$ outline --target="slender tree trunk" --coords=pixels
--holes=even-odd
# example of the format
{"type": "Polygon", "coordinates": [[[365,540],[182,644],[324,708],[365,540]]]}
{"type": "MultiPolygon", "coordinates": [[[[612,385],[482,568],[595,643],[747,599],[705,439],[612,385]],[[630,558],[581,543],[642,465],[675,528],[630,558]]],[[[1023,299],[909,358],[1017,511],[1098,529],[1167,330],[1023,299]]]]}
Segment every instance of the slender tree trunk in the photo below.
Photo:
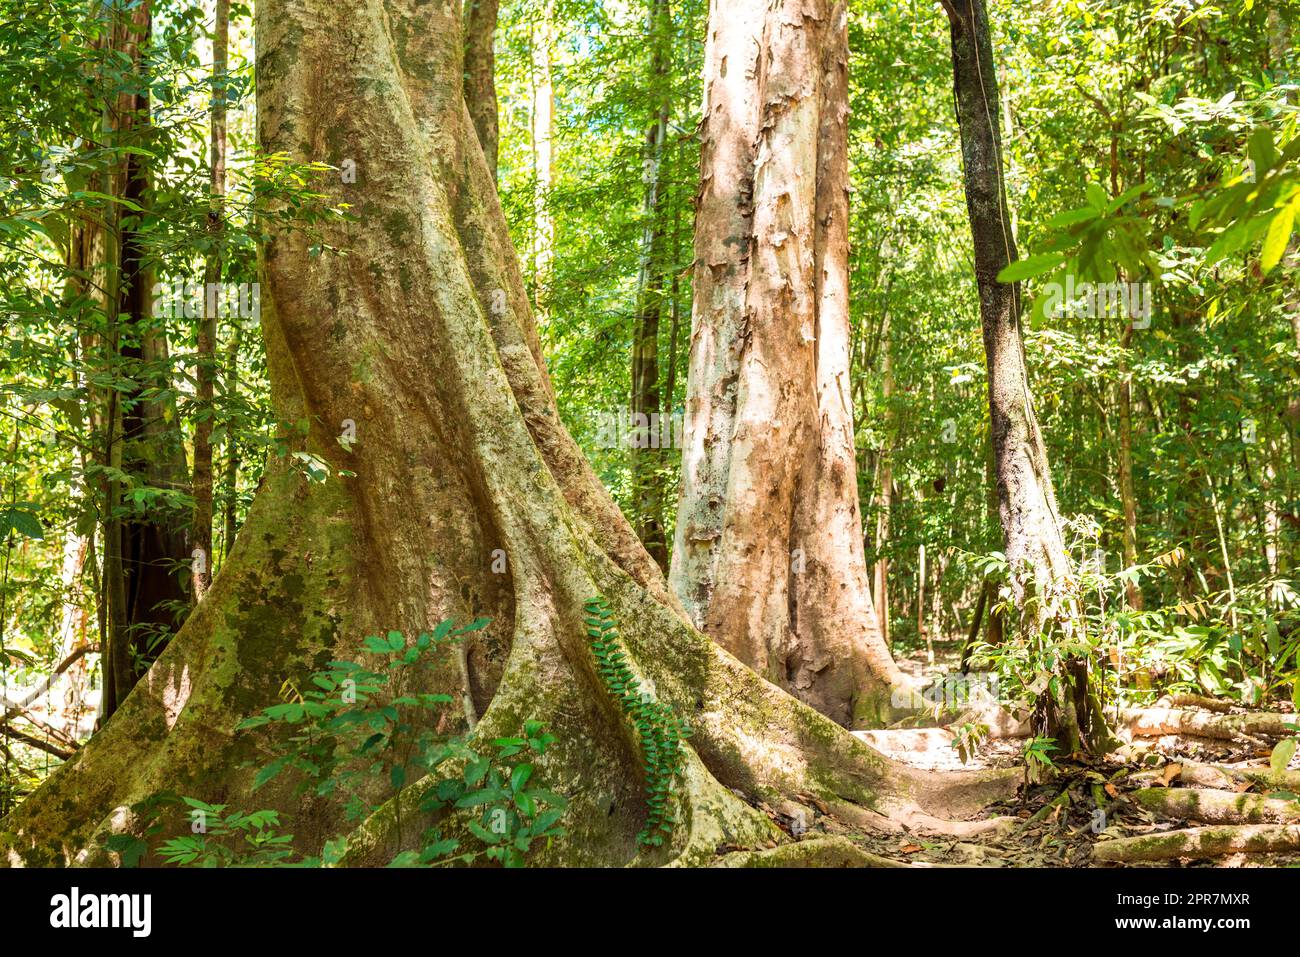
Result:
{"type": "MultiPolygon", "coordinates": [[[[223,563],[230,554],[234,546],[237,530],[238,482],[241,465],[240,450],[235,430],[227,429],[225,450],[226,458],[223,485],[226,491],[223,519],[222,548],[223,563]]],[[[242,322],[236,322],[227,349],[226,363],[225,392],[228,406],[237,399],[239,378],[238,369],[238,356],[244,332],[242,322]]]]}
{"type": "Polygon", "coordinates": [[[926,626],[925,614],[926,587],[928,570],[925,544],[923,542],[918,546],[917,565],[916,622],[918,640],[925,640],[928,664],[934,664],[934,654],[931,634],[926,626]]]}
{"type": "Polygon", "coordinates": [[[882,639],[863,551],[849,387],[847,249],[847,36],[845,4],[828,0],[784,0],[771,6],[754,0],[714,0],[708,24],[700,190],[697,206],[694,311],[681,487],[671,580],[693,621],[729,651],[771,680],[842,724],[870,725],[889,717],[893,689],[908,687],[882,639]]]}
{"type": "MultiPolygon", "coordinates": [[[[880,451],[878,497],[878,511],[875,546],[878,555],[874,568],[874,602],[880,625],[881,637],[886,647],[890,647],[890,596],[888,579],[889,561],[886,553],[891,535],[891,516],[894,486],[891,449],[892,431],[887,424],[885,441],[880,451]]],[[[880,347],[882,394],[884,407],[890,410],[894,388],[890,310],[886,309],[883,317],[880,347]]]]}
{"type": "MultiPolygon", "coordinates": [[[[1119,447],[1119,482],[1123,521],[1123,559],[1126,569],[1138,564],[1137,534],[1137,504],[1133,478],[1133,423],[1131,375],[1128,358],[1128,352],[1132,334],[1131,326],[1126,326],[1120,342],[1122,357],[1118,389],[1119,447]]],[[[1144,607],[1142,592],[1139,583],[1131,581],[1126,584],[1126,597],[1130,607],[1139,611],[1144,607]]]]}
{"type": "MultiPolygon", "coordinates": [[[[1030,635],[1070,633],[1078,616],[1073,596],[1074,574],[1062,535],[1047,455],[1034,410],[1024,355],[1019,284],[998,282],[999,271],[1018,258],[1005,191],[1000,133],[995,118],[999,115],[997,75],[984,0],[942,0],[951,24],[956,109],[960,130],[965,183],[988,374],[992,440],[1001,525],[1013,596],[1020,613],[1020,627],[1030,635]]],[[[1107,735],[1101,713],[1089,693],[1085,660],[1066,661],[1057,698],[1045,693],[1040,700],[1041,725],[1068,752],[1098,743],[1107,735]]]]}
{"type": "Polygon", "coordinates": [[[497,176],[499,123],[497,95],[495,81],[495,59],[494,44],[498,15],[498,0],[466,0],[464,27],[464,95],[478,140],[483,150],[486,162],[495,182],[497,176]]]}
{"type": "Polygon", "coordinates": [[[637,532],[650,555],[665,571],[669,562],[663,517],[664,505],[663,450],[672,440],[671,422],[663,416],[660,386],[659,335],[665,283],[667,192],[663,187],[665,149],[671,110],[670,70],[672,49],[671,21],[668,0],[653,0],[647,19],[647,34],[652,48],[649,84],[659,95],[654,117],[647,129],[643,162],[643,224],[632,343],[630,456],[633,494],[633,515],[637,532]]]}
{"type": "MultiPolygon", "coordinates": [[[[82,445],[75,452],[77,470],[70,483],[72,525],[65,534],[60,581],[62,600],[58,638],[58,660],[64,661],[79,647],[86,645],[90,622],[86,607],[88,598],[84,581],[87,562],[90,558],[93,534],[83,533],[82,517],[90,509],[86,475],[94,451],[82,445]]],[[[68,274],[63,293],[63,314],[73,316],[78,335],[73,338],[70,353],[76,385],[88,398],[94,395],[86,376],[94,359],[87,347],[90,338],[84,333],[90,303],[103,302],[94,280],[99,273],[101,231],[98,224],[87,221],[71,225],[65,261],[68,274]]],[[[75,733],[79,730],[83,702],[89,679],[89,661],[83,657],[70,668],[67,678],[66,708],[75,733]]],[[[72,415],[73,434],[95,434],[95,412],[91,402],[76,405],[72,415]]]]}
{"type": "Polygon", "coordinates": [[[534,172],[532,269],[534,288],[534,303],[540,319],[548,314],[554,239],[554,222],[549,207],[553,182],[553,140],[554,98],[551,55],[554,6],[547,0],[532,36],[533,103],[532,108],[532,141],[534,172]]]}
{"type": "Polygon", "coordinates": [[[682,204],[678,200],[674,205],[672,246],[670,255],[671,275],[669,289],[670,321],[669,349],[666,373],[666,381],[663,399],[665,411],[670,417],[669,431],[676,433],[676,393],[678,357],[682,314],[680,281],[681,265],[681,235],[682,204]]]}
{"type": "Polygon", "coordinates": [[[208,232],[212,245],[205,267],[204,314],[199,327],[196,360],[196,410],[194,440],[192,547],[191,562],[192,589],[195,602],[201,601],[211,582],[214,561],[212,539],[214,485],[212,440],[218,327],[218,304],[223,297],[215,293],[222,276],[221,245],[224,227],[227,104],[227,74],[229,19],[229,0],[216,0],[213,39],[213,58],[210,121],[210,160],[208,232]]]}
{"type": "MultiPolygon", "coordinates": [[[[153,271],[140,223],[151,202],[148,168],[140,155],[129,151],[117,157],[111,180],[113,194],[132,205],[114,204],[110,270],[112,346],[110,361],[133,382],[128,391],[111,391],[107,459],[142,487],[178,491],[189,486],[180,425],[169,391],[167,334],[153,315],[153,271]]],[[[105,657],[113,672],[113,682],[106,681],[104,715],[111,715],[178,626],[190,601],[182,582],[189,556],[184,542],[188,515],[163,503],[148,510],[124,500],[121,482],[110,480],[105,530],[105,575],[110,631],[105,657]]],[[[115,14],[112,45],[141,77],[140,90],[122,89],[110,111],[111,143],[118,149],[147,143],[152,131],[143,52],[150,39],[151,5],[147,2],[115,14]]]]}
{"type": "MultiPolygon", "coordinates": [[[[899,766],[759,677],[687,624],[656,567],[559,421],[517,258],[462,96],[458,11],[413,0],[265,0],[256,7],[260,148],[306,161],[346,140],[366,168],[366,195],[356,211],[373,222],[324,221],[319,239],[268,220],[261,316],[276,414],[310,428],[284,441],[327,462],[330,478],[312,484],[286,458],[273,461],[231,557],[206,598],[108,725],[0,825],[0,864],[104,863],[106,834],[140,829],[131,805],[162,789],[243,807],[276,807],[292,825],[295,847],[312,853],[347,824],[336,803],[303,801],[288,778],[250,793],[256,764],[269,742],[267,729],[235,731],[241,719],[278,700],[280,686],[331,659],[354,655],[363,635],[395,629],[410,635],[443,619],[485,614],[488,652],[470,663],[482,742],[517,732],[525,717],[541,721],[557,738],[536,766],[535,779],[567,797],[571,836],[539,850],[539,863],[708,862],[722,846],[753,848],[786,838],[732,789],[778,800],[793,794],[885,813],[970,813],[1014,782],[1002,772],[931,776],[899,766]],[[692,723],[674,796],[680,820],[663,849],[639,856],[634,836],[645,820],[638,734],[601,681],[587,636],[583,601],[604,594],[621,627],[628,665],[654,696],[692,723]],[[357,418],[359,442],[344,450],[333,423],[357,418]],[[313,242],[350,251],[347,256],[315,257],[313,242]],[[357,378],[357,356],[385,356],[357,378]],[[505,573],[494,573],[497,548],[509,556],[505,573]]],[[[398,840],[391,803],[350,834],[349,861],[383,864],[436,820],[418,807],[428,783],[416,782],[396,804],[408,825],[398,840]]],[[[345,184],[321,182],[331,204],[348,198],[345,184]]],[[[457,693],[459,677],[450,670],[446,690],[457,693]]]]}

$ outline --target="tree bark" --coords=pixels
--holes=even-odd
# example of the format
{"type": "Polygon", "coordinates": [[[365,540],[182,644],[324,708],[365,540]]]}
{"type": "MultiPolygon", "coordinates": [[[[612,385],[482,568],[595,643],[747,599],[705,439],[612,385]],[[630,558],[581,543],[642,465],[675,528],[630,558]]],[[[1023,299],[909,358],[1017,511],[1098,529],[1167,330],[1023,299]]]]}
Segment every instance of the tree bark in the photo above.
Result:
{"type": "MultiPolygon", "coordinates": [[[[183,445],[175,409],[165,390],[168,349],[165,333],[152,317],[152,270],[139,228],[141,214],[114,203],[107,265],[111,331],[107,359],[120,376],[124,371],[134,382],[128,390],[109,390],[105,461],[148,488],[178,490],[187,487],[183,445]]],[[[105,598],[109,604],[103,715],[111,715],[179,624],[180,612],[190,601],[180,577],[188,559],[183,516],[174,508],[157,506],[145,517],[142,507],[125,504],[120,481],[107,482],[105,518],[105,598]]],[[[148,138],[151,124],[147,86],[138,91],[124,89],[109,108],[108,133],[113,148],[136,146],[148,138]]],[[[144,76],[142,49],[150,39],[150,4],[146,2],[115,15],[111,47],[144,76]]],[[[125,152],[117,158],[110,178],[112,193],[141,209],[149,205],[149,174],[141,155],[125,152]]]]}
{"type": "MultiPolygon", "coordinates": [[[[256,9],[260,148],[310,161],[345,140],[367,170],[364,196],[328,179],[320,184],[329,205],[352,200],[358,221],[326,220],[312,238],[269,217],[262,259],[262,319],[275,412],[285,421],[310,423],[306,436],[285,435],[285,443],[329,463],[329,479],[312,483],[286,457],[272,461],[232,555],[204,600],[112,721],[0,825],[0,861],[10,864],[103,863],[102,837],[135,826],[129,806],[161,789],[244,807],[278,807],[293,824],[294,846],[312,853],[343,826],[343,809],[329,802],[303,801],[279,779],[250,796],[250,784],[269,731],[233,731],[241,719],[276,700],[283,681],[355,652],[362,636],[391,629],[413,633],[443,619],[482,614],[492,620],[469,656],[482,741],[516,732],[523,719],[541,720],[558,739],[537,764],[537,779],[569,799],[569,838],[539,852],[539,863],[703,862],[722,845],[753,849],[784,838],[766,816],[739,798],[799,793],[876,812],[963,814],[1008,791],[1015,775],[993,773],[929,776],[896,765],[762,679],[687,624],[656,567],[559,420],[518,261],[462,96],[459,13],[413,0],[265,0],[256,9]],[[621,626],[629,667],[692,724],[676,795],[682,820],[665,847],[640,858],[634,837],[644,819],[636,731],[603,686],[585,632],[583,601],[603,593],[621,626]],[[348,450],[336,442],[337,423],[349,417],[358,424],[358,441],[348,450]],[[347,256],[313,256],[312,243],[348,250],[347,256]],[[493,574],[497,548],[508,554],[507,572],[493,574]]],[[[390,816],[373,815],[349,849],[359,863],[386,862],[397,849],[390,816]]],[[[408,840],[422,819],[413,806],[402,811],[408,840]]],[[[446,689],[455,694],[460,678],[449,668],[446,689]]]]}
{"type": "Polygon", "coordinates": [[[697,203],[694,309],[680,497],[671,572],[673,586],[694,622],[738,658],[841,724],[874,725],[890,717],[892,689],[908,687],[883,641],[870,590],[862,540],[849,388],[847,252],[847,7],[831,0],[785,0],[770,7],[755,0],[716,0],[711,10],[706,47],[700,193],[697,203]]]}
{"type": "MultiPolygon", "coordinates": [[[[997,123],[999,95],[985,0],[942,0],[950,22],[956,111],[960,130],[966,198],[973,239],[974,262],[988,374],[992,442],[1001,526],[1013,597],[1020,613],[1020,627],[1028,634],[1069,632],[1077,615],[1072,594],[1074,574],[1062,534],[1047,455],[1034,409],[1025,359],[1021,323],[1022,310],[1019,284],[998,282],[998,273],[1018,258],[1005,191],[1001,138],[997,123]]],[[[1040,698],[1042,732],[1060,738],[1062,750],[1072,752],[1105,735],[1104,723],[1087,690],[1087,662],[1079,659],[1064,663],[1059,701],[1046,694],[1040,698]]]]}
{"type": "Polygon", "coordinates": [[[663,519],[664,505],[663,450],[672,443],[671,420],[664,416],[660,388],[659,329],[665,295],[667,202],[662,180],[671,104],[670,69],[672,48],[671,20],[668,0],[653,0],[647,19],[647,35],[652,48],[649,84],[659,94],[654,117],[647,128],[643,162],[643,225],[632,341],[630,455],[633,496],[633,515],[637,532],[650,555],[665,570],[668,565],[668,550],[663,519]]]}
{"type": "MultiPolygon", "coordinates": [[[[1120,371],[1121,379],[1118,388],[1118,403],[1120,442],[1119,457],[1119,484],[1123,517],[1122,545],[1124,566],[1130,568],[1136,565],[1138,560],[1137,537],[1137,503],[1133,477],[1133,460],[1132,383],[1128,354],[1132,333],[1131,326],[1126,326],[1120,342],[1122,355],[1120,371]]],[[[1137,582],[1129,581],[1126,585],[1126,598],[1131,609],[1142,610],[1144,606],[1141,588],[1137,582]]]]}
{"type": "Polygon", "coordinates": [[[222,279],[221,245],[224,226],[226,143],[228,35],[229,31],[229,0],[216,0],[213,40],[213,60],[210,116],[209,205],[207,228],[212,245],[205,265],[204,314],[199,326],[196,356],[196,412],[194,428],[194,462],[192,483],[194,503],[191,537],[191,579],[194,601],[201,601],[212,580],[214,557],[212,543],[214,473],[212,442],[218,325],[217,304],[222,298],[212,293],[222,279]]]}
{"type": "Polygon", "coordinates": [[[531,125],[534,174],[532,258],[534,308],[542,319],[548,314],[554,239],[554,221],[549,208],[553,179],[553,142],[554,96],[551,59],[553,4],[548,0],[532,33],[531,45],[533,97],[531,125]]]}
{"type": "MultiPolygon", "coordinates": [[[[891,445],[894,438],[893,429],[887,426],[884,441],[879,454],[878,514],[875,541],[875,548],[878,556],[874,568],[874,603],[879,621],[882,641],[886,648],[890,647],[890,594],[888,578],[889,560],[886,551],[889,545],[894,484],[891,445]]],[[[891,314],[887,306],[883,317],[880,343],[882,398],[885,409],[891,409],[894,389],[891,328],[891,314]]]]}
{"type": "Polygon", "coordinates": [[[495,59],[494,44],[498,15],[498,0],[466,0],[466,14],[464,22],[464,94],[476,134],[494,183],[497,177],[499,124],[497,95],[495,81],[495,59]]]}
{"type": "MultiPolygon", "coordinates": [[[[225,441],[225,471],[223,484],[226,490],[223,520],[222,545],[222,563],[233,549],[237,532],[237,513],[239,501],[238,482],[241,465],[241,458],[238,438],[233,428],[228,428],[225,441]]],[[[240,346],[244,333],[242,323],[236,323],[227,347],[225,385],[226,402],[231,403],[237,399],[239,386],[238,361],[240,346]]]]}

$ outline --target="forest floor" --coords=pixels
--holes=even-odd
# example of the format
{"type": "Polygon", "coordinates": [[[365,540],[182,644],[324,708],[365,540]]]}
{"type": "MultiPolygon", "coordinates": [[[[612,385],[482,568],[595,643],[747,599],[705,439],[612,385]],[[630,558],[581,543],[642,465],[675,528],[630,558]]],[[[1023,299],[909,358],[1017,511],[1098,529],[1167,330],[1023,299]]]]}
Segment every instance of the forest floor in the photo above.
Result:
{"type": "MultiPolygon", "coordinates": [[[[1245,734],[1226,740],[1179,734],[1134,738],[1129,746],[1090,765],[1061,759],[1036,783],[1023,779],[1015,797],[985,808],[982,818],[1002,818],[1001,825],[976,835],[956,837],[927,835],[906,827],[898,832],[868,830],[842,822],[822,807],[802,837],[839,835],[870,853],[904,866],[1053,867],[1124,866],[1113,852],[1139,866],[1251,867],[1300,865],[1300,772],[1286,771],[1284,779],[1268,778],[1271,749],[1266,742],[1245,734]]],[[[1022,767],[1023,738],[986,739],[964,764],[953,745],[953,732],[940,727],[894,732],[872,732],[861,735],[879,748],[884,734],[888,756],[912,766],[941,773],[975,769],[1022,767]]],[[[960,643],[936,644],[934,665],[923,648],[899,659],[901,667],[919,676],[946,665],[954,671],[960,643]]],[[[1216,709],[1218,714],[1248,714],[1248,708],[1216,709]]],[[[1292,717],[1289,704],[1269,709],[1292,717]]],[[[776,821],[788,830],[790,822],[773,813],[776,821]]]]}

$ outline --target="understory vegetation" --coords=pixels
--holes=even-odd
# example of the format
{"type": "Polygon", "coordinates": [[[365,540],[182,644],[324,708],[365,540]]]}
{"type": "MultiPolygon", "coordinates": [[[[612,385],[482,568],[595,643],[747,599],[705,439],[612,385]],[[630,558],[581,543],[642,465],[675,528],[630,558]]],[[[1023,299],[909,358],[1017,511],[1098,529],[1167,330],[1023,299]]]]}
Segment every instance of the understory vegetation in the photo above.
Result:
{"type": "Polygon", "coordinates": [[[298,37],[296,0],[0,0],[0,860],[182,866],[432,866],[759,861],[813,838],[810,861],[1056,864],[1300,862],[1300,483],[1300,95],[1297,0],[942,0],[938,3],[711,0],[464,0],[439,12],[368,1],[352,28],[383,53],[336,77],[329,37],[298,37]],[[150,770],[111,791],[129,826],[86,797],[68,842],[26,837],[78,773],[110,775],[95,742],[150,770]],[[167,781],[163,742],[187,708],[239,753],[219,778],[167,781]],[[983,811],[950,802],[939,779],[990,785],[983,811]],[[302,44],[323,58],[324,88],[291,78],[302,44]],[[877,813],[874,788],[908,796],[905,812],[877,813]],[[381,89],[394,110],[362,129],[381,89]],[[764,69],[726,66],[761,45],[764,69]]]}

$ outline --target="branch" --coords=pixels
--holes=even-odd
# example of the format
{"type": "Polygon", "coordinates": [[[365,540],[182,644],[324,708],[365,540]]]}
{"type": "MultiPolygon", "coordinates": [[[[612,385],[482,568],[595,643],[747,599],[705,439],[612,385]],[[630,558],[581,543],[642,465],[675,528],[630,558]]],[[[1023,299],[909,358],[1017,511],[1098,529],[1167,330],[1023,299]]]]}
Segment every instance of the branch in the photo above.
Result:
{"type": "Polygon", "coordinates": [[[53,681],[84,655],[91,652],[98,651],[98,645],[84,645],[76,649],[45,678],[39,682],[31,689],[12,699],[0,697],[0,702],[8,709],[1,720],[7,720],[26,708],[50,687],[53,681]]]}
{"type": "Polygon", "coordinates": [[[0,725],[0,735],[11,738],[65,760],[71,758],[74,752],[70,750],[66,751],[50,743],[26,734],[8,726],[0,725]]]}

